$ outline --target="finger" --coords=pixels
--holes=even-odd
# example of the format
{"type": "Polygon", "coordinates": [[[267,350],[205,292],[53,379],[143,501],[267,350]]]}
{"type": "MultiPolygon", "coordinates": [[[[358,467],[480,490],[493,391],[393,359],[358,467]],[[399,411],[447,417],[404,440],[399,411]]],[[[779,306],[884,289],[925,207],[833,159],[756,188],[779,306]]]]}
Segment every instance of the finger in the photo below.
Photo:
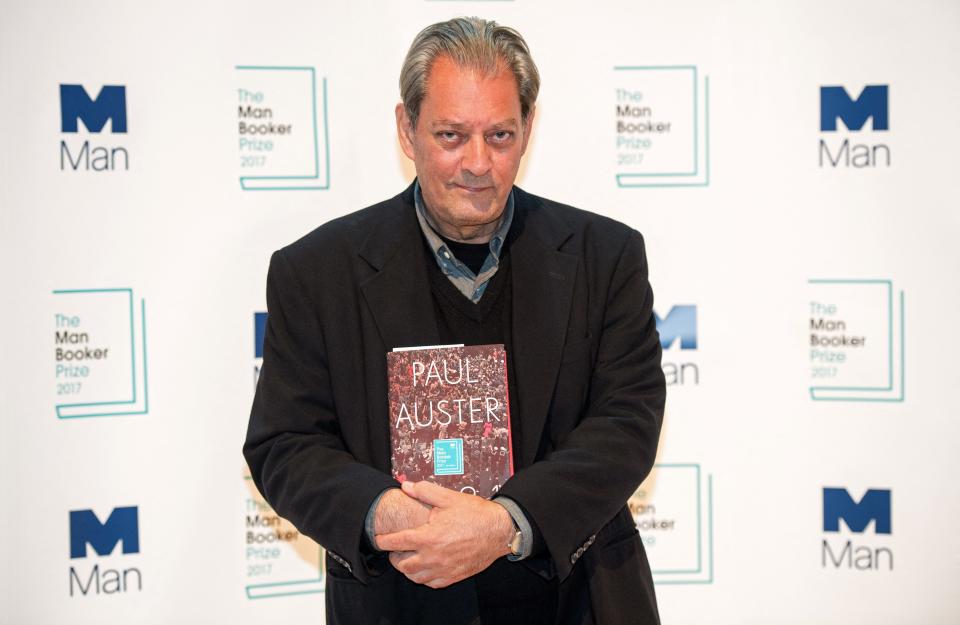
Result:
{"type": "Polygon", "coordinates": [[[436,572],[425,566],[421,559],[416,557],[416,552],[392,552],[389,557],[391,563],[396,570],[412,581],[419,584],[426,584],[437,577],[436,572]]]}
{"type": "Polygon", "coordinates": [[[406,481],[401,485],[405,494],[416,499],[421,502],[434,507],[445,507],[451,504],[459,493],[432,483],[427,481],[414,482],[406,481]]]}
{"type": "Polygon", "coordinates": [[[411,564],[410,559],[417,553],[412,551],[397,551],[393,552],[390,552],[388,558],[392,566],[397,570],[405,574],[412,572],[415,561],[411,564]]]}
{"type": "Polygon", "coordinates": [[[417,507],[417,509],[421,509],[430,510],[433,506],[422,501],[413,496],[405,490],[401,490],[401,492],[404,496],[404,500],[408,503],[417,507]]]}
{"type": "Polygon", "coordinates": [[[437,578],[425,582],[425,585],[433,589],[439,589],[444,588],[448,586],[452,583],[450,580],[443,578],[437,578]]]}
{"type": "Polygon", "coordinates": [[[410,529],[384,534],[376,534],[375,541],[380,550],[393,552],[398,551],[416,551],[421,545],[421,541],[417,529],[410,529]]]}
{"type": "Polygon", "coordinates": [[[405,572],[405,576],[410,580],[418,584],[426,585],[434,576],[431,572],[427,571],[416,571],[418,572],[406,573],[405,572]]]}
{"type": "Polygon", "coordinates": [[[392,564],[398,564],[408,559],[418,552],[410,551],[395,551],[393,552],[389,552],[388,557],[392,564]]]}

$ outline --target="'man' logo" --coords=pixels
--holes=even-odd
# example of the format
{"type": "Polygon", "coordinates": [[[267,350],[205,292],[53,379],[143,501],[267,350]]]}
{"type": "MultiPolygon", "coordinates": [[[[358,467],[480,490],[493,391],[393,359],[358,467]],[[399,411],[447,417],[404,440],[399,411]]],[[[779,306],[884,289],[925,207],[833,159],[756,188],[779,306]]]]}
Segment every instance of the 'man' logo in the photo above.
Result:
{"type": "Polygon", "coordinates": [[[100,133],[109,119],[112,133],[127,133],[127,123],[125,86],[115,85],[104,85],[98,95],[92,100],[82,85],[68,84],[60,84],[61,123],[62,133],[78,133],[78,120],[82,120],[87,130],[92,133],[100,133]]]}
{"type": "Polygon", "coordinates": [[[843,86],[820,86],[820,128],[822,132],[837,131],[837,120],[841,119],[849,131],[860,131],[868,119],[872,119],[872,130],[877,131],[885,131],[889,129],[888,110],[888,85],[867,85],[856,99],[852,99],[843,86]]]}
{"type": "Polygon", "coordinates": [[[87,558],[87,547],[88,543],[99,556],[109,555],[120,541],[122,544],[122,554],[139,553],[138,507],[134,506],[115,508],[102,524],[92,509],[69,511],[70,525],[70,558],[87,558]]]}
{"type": "Polygon", "coordinates": [[[654,312],[657,330],[660,336],[661,347],[668,350],[679,338],[681,350],[697,349],[697,311],[695,305],[679,305],[671,308],[666,317],[662,318],[654,312]]]}
{"type": "Polygon", "coordinates": [[[874,531],[878,534],[891,534],[891,491],[882,489],[868,489],[860,501],[856,502],[844,488],[823,488],[823,528],[825,532],[839,532],[840,519],[843,519],[849,530],[855,533],[863,533],[870,522],[874,521],[874,531]]]}
{"type": "Polygon", "coordinates": [[[254,347],[255,351],[255,358],[263,358],[263,348],[267,317],[267,312],[254,312],[254,319],[255,341],[254,347]]]}

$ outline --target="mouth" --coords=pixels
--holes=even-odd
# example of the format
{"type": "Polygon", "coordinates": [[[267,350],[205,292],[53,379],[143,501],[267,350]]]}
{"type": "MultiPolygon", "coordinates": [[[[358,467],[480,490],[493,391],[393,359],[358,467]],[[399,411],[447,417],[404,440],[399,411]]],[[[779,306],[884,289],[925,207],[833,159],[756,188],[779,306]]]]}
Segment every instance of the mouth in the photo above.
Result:
{"type": "Polygon", "coordinates": [[[473,194],[481,193],[494,190],[492,186],[470,186],[458,184],[455,183],[454,186],[465,192],[473,194]]]}

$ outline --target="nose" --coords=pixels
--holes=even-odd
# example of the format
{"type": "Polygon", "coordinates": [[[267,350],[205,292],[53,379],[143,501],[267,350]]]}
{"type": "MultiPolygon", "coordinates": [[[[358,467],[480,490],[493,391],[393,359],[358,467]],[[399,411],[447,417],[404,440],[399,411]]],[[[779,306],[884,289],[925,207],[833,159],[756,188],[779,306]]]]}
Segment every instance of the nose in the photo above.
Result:
{"type": "Polygon", "coordinates": [[[476,177],[484,176],[489,173],[492,163],[489,152],[490,148],[482,136],[478,137],[473,137],[467,142],[465,146],[461,165],[464,171],[476,177]]]}

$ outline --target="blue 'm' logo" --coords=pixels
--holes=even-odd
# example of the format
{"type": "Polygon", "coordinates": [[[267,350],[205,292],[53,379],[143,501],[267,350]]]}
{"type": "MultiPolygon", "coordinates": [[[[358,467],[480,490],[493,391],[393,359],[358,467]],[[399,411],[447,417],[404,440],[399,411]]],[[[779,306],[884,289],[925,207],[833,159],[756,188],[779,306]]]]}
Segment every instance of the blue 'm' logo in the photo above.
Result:
{"type": "Polygon", "coordinates": [[[654,312],[656,324],[662,348],[667,350],[679,337],[681,350],[697,349],[697,310],[695,305],[679,305],[671,308],[666,317],[662,318],[654,312]]]}
{"type": "Polygon", "coordinates": [[[885,131],[889,129],[888,110],[888,85],[867,85],[856,99],[851,99],[843,86],[820,86],[820,131],[837,131],[837,118],[842,119],[849,131],[860,131],[868,118],[872,118],[873,131],[885,131]]]}
{"type": "Polygon", "coordinates": [[[94,100],[90,97],[82,85],[68,84],[60,84],[61,123],[62,133],[78,133],[78,120],[82,120],[87,130],[92,133],[100,133],[108,120],[112,121],[111,127],[112,133],[127,133],[127,123],[125,85],[104,85],[94,100]]]}
{"type": "Polygon", "coordinates": [[[255,358],[263,358],[263,349],[267,318],[268,314],[265,312],[254,312],[254,319],[255,341],[255,358]]]}
{"type": "Polygon", "coordinates": [[[843,519],[850,531],[857,533],[863,533],[870,521],[874,521],[874,529],[876,534],[891,534],[891,491],[883,489],[868,489],[859,502],[854,501],[846,489],[842,488],[825,488],[823,490],[823,528],[825,532],[839,532],[839,520],[843,519]]]}
{"type": "Polygon", "coordinates": [[[88,543],[99,556],[110,555],[118,542],[123,542],[122,554],[139,553],[138,507],[134,506],[115,508],[103,524],[91,509],[69,511],[70,533],[70,558],[85,558],[87,553],[86,546],[88,543]]]}

